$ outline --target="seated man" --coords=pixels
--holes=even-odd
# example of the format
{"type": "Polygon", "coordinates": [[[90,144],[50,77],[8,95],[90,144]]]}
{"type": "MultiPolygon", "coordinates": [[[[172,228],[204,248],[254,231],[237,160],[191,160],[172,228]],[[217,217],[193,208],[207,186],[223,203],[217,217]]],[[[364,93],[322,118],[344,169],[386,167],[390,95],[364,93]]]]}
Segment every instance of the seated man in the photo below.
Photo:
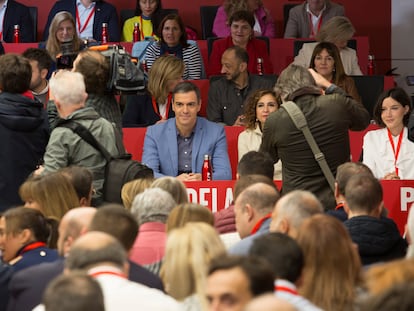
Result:
{"type": "Polygon", "coordinates": [[[271,265],[273,269],[275,280],[275,296],[285,300],[294,305],[298,311],[323,311],[311,303],[310,301],[298,294],[297,287],[302,281],[301,277],[304,264],[304,258],[302,250],[294,239],[282,233],[275,232],[266,234],[259,237],[254,241],[249,253],[252,256],[258,256],[267,260],[271,265]]]}
{"type": "Polygon", "coordinates": [[[285,38],[314,38],[318,32],[322,24],[329,20],[332,16],[344,16],[344,8],[343,6],[332,2],[328,0],[308,0],[294,7],[289,12],[289,16],[284,35],[285,38]]]}
{"type": "Polygon", "coordinates": [[[19,25],[19,42],[34,42],[37,40],[32,36],[34,36],[32,20],[29,17],[30,15],[28,7],[14,0],[0,0],[0,15],[1,19],[0,28],[0,41],[10,43],[14,42],[14,25],[19,25]]]}
{"type": "Polygon", "coordinates": [[[34,96],[36,98],[46,107],[49,97],[49,84],[47,78],[49,74],[49,69],[51,68],[53,60],[49,54],[45,49],[35,48],[29,48],[24,51],[22,55],[29,60],[30,64],[32,68],[32,76],[30,86],[30,90],[34,96]]]}
{"type": "Polygon", "coordinates": [[[295,190],[281,197],[276,204],[274,209],[273,209],[270,227],[270,232],[279,232],[287,235],[293,238],[296,238],[300,227],[305,220],[315,215],[323,212],[323,206],[316,196],[310,192],[305,190],[295,190]]]}
{"type": "Polygon", "coordinates": [[[231,179],[231,169],[227,149],[227,145],[224,128],[205,119],[197,116],[201,106],[200,92],[196,85],[189,82],[182,82],[176,86],[173,92],[173,101],[172,108],[175,113],[175,117],[158,124],[148,127],[145,138],[142,161],[153,170],[156,178],[167,175],[170,176],[175,176],[182,181],[201,180],[201,172],[205,154],[210,156],[213,169],[213,180],[227,180],[231,179]]]}
{"type": "Polygon", "coordinates": [[[49,28],[52,20],[57,13],[63,11],[67,11],[71,13],[75,20],[77,25],[77,32],[80,38],[93,39],[101,42],[102,24],[107,23],[109,42],[120,42],[120,32],[118,18],[116,8],[112,5],[102,0],[98,1],[90,0],[62,0],[60,1],[56,1],[49,13],[47,22],[44,29],[43,40],[46,41],[49,35],[49,28]]]}
{"type": "Polygon", "coordinates": [[[243,106],[245,101],[252,92],[258,89],[272,89],[274,81],[265,77],[256,75],[250,75],[247,69],[248,65],[249,57],[247,53],[243,48],[236,46],[232,46],[224,52],[221,59],[222,67],[221,72],[224,76],[211,82],[208,96],[207,117],[210,121],[222,123],[226,125],[235,125],[244,126],[243,106]]]}
{"type": "Polygon", "coordinates": [[[229,253],[240,255],[247,255],[250,248],[254,240],[259,236],[268,232],[270,227],[272,210],[280,196],[279,192],[276,188],[264,183],[259,182],[252,185],[243,190],[238,196],[235,202],[234,210],[235,214],[236,228],[242,240],[235,244],[229,249],[229,253]]]}
{"type": "Polygon", "coordinates": [[[383,194],[381,184],[376,178],[371,175],[358,174],[350,178],[345,188],[345,204],[344,208],[348,215],[348,220],[344,222],[345,227],[347,228],[354,243],[358,245],[358,249],[362,264],[367,265],[383,261],[387,261],[404,257],[406,253],[407,245],[406,241],[401,237],[397,227],[393,220],[389,218],[381,217],[383,205],[382,196],[383,194]]]}

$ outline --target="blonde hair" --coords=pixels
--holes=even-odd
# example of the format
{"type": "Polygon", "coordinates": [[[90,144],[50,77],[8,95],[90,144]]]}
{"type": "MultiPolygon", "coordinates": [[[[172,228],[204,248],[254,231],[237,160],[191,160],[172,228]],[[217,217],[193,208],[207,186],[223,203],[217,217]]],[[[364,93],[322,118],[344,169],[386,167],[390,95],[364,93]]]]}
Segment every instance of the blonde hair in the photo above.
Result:
{"type": "Polygon", "coordinates": [[[168,96],[168,82],[182,76],[184,72],[184,62],[180,59],[174,56],[170,55],[164,55],[157,58],[151,67],[149,74],[148,87],[149,93],[155,98],[158,103],[164,103],[168,96]]]}
{"type": "Polygon", "coordinates": [[[47,217],[53,217],[60,220],[67,211],[71,209],[79,206],[80,202],[74,187],[67,177],[60,172],[53,172],[45,175],[30,177],[20,186],[19,193],[20,196],[23,201],[34,201],[38,203],[43,214],[47,217]]]}
{"type": "Polygon", "coordinates": [[[214,217],[211,211],[206,207],[199,204],[193,203],[184,203],[186,204],[181,204],[173,208],[169,215],[167,220],[166,227],[167,233],[174,229],[182,227],[187,223],[192,222],[203,222],[208,224],[214,227],[214,217]]]}
{"type": "Polygon", "coordinates": [[[161,177],[157,179],[155,179],[151,185],[151,188],[160,188],[166,191],[171,194],[177,204],[188,203],[188,196],[186,188],[183,182],[174,177],[168,176],[164,176],[166,177],[161,177]]]}
{"type": "Polygon", "coordinates": [[[367,270],[364,275],[364,284],[369,294],[374,295],[379,295],[391,288],[399,284],[403,284],[408,283],[414,281],[414,259],[400,259],[387,263],[374,265],[367,270]]]}
{"type": "Polygon", "coordinates": [[[353,36],[355,32],[355,29],[350,21],[347,17],[341,16],[336,16],[331,18],[324,24],[322,26],[320,30],[316,36],[316,40],[320,42],[325,41],[333,43],[350,40],[353,36]]]}
{"type": "Polygon", "coordinates": [[[61,42],[58,41],[56,34],[58,30],[61,23],[65,21],[70,21],[72,25],[74,30],[73,43],[73,48],[74,52],[80,51],[80,40],[77,33],[76,28],[75,21],[71,13],[66,11],[61,11],[56,14],[52,20],[49,29],[49,36],[46,42],[46,50],[48,51],[52,58],[56,58],[56,57],[61,51],[61,42]]]}
{"type": "Polygon", "coordinates": [[[121,198],[124,206],[126,210],[131,210],[132,204],[134,199],[137,194],[141,193],[146,189],[150,187],[154,179],[152,178],[140,178],[130,181],[123,185],[121,192],[121,198]]]}
{"type": "Polygon", "coordinates": [[[208,270],[209,265],[212,259],[225,253],[225,248],[219,236],[213,227],[205,223],[197,222],[192,223],[187,223],[184,227],[175,229],[169,233],[166,244],[166,250],[163,264],[161,270],[161,277],[165,285],[166,291],[171,296],[180,301],[196,293],[202,306],[206,306],[205,295],[205,287],[208,270]]]}
{"type": "Polygon", "coordinates": [[[334,217],[322,214],[318,214],[311,217],[304,221],[299,230],[297,241],[304,253],[305,265],[303,271],[303,283],[299,290],[300,294],[318,306],[327,311],[340,311],[347,310],[352,306],[355,296],[355,289],[360,280],[360,272],[361,264],[358,252],[353,244],[349,234],[344,225],[334,217]]]}

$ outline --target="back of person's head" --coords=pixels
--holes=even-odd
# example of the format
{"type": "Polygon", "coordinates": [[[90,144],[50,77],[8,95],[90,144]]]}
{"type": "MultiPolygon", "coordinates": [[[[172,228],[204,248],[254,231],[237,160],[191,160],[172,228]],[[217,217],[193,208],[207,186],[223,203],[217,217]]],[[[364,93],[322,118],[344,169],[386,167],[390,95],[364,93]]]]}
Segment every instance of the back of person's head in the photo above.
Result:
{"type": "Polygon", "coordinates": [[[166,246],[166,250],[161,271],[161,275],[167,290],[168,294],[178,300],[182,300],[195,293],[200,294],[199,298],[203,296],[208,267],[212,258],[219,256],[225,253],[225,248],[219,236],[215,230],[211,225],[200,222],[192,222],[184,225],[183,227],[172,230],[168,235],[166,246]]]}
{"type": "Polygon", "coordinates": [[[196,203],[184,203],[180,204],[173,208],[169,215],[167,220],[166,227],[167,233],[174,229],[182,227],[186,224],[190,222],[203,222],[208,224],[214,227],[214,217],[211,211],[206,207],[196,203]]]}
{"type": "Polygon", "coordinates": [[[283,279],[295,283],[299,280],[304,263],[303,253],[300,247],[294,239],[284,234],[275,232],[259,236],[254,240],[249,252],[250,255],[259,256],[265,258],[271,265],[276,279],[283,279]]]}
{"type": "Polygon", "coordinates": [[[316,36],[316,40],[322,42],[320,41],[325,41],[333,43],[339,42],[346,41],[350,40],[353,36],[355,32],[355,29],[350,21],[347,17],[343,16],[334,16],[324,23],[320,29],[316,36]]]}
{"type": "Polygon", "coordinates": [[[357,174],[365,174],[372,175],[372,172],[368,166],[361,162],[346,162],[340,165],[339,165],[337,169],[336,178],[337,190],[340,194],[345,195],[345,188],[347,183],[351,177],[357,174]]]}
{"type": "Polygon", "coordinates": [[[172,55],[162,55],[155,60],[151,67],[149,73],[148,84],[147,88],[150,94],[159,102],[163,102],[167,99],[168,93],[168,85],[172,79],[173,80],[180,78],[183,74],[185,69],[183,60],[172,55]]]}
{"type": "Polygon", "coordinates": [[[368,297],[359,307],[358,310],[363,311],[388,311],[392,310],[405,311],[409,311],[414,310],[414,295],[412,295],[414,288],[414,282],[412,281],[407,283],[394,285],[382,294],[368,297]]]}
{"type": "Polygon", "coordinates": [[[250,175],[254,174],[263,175],[267,177],[273,181],[274,170],[274,166],[273,161],[269,154],[267,153],[256,151],[250,151],[243,155],[238,164],[237,168],[237,172],[238,176],[250,175]]]}
{"type": "Polygon", "coordinates": [[[253,13],[247,10],[240,10],[235,12],[229,17],[228,24],[229,25],[231,25],[233,22],[244,21],[248,23],[253,30],[255,23],[255,18],[253,13]]]}
{"type": "Polygon", "coordinates": [[[301,88],[306,87],[313,88],[314,90],[319,92],[319,90],[316,86],[316,82],[307,68],[293,64],[284,69],[281,73],[274,87],[275,93],[283,99],[297,90],[301,88]]]}
{"type": "Polygon", "coordinates": [[[146,189],[150,187],[154,180],[154,178],[138,178],[140,179],[135,179],[123,185],[121,192],[121,196],[124,207],[128,210],[130,210],[132,205],[132,203],[136,195],[142,192],[146,189]]]}
{"type": "Polygon", "coordinates": [[[175,94],[183,94],[191,92],[194,92],[196,95],[197,99],[197,103],[200,104],[201,102],[201,95],[200,90],[197,85],[189,81],[184,81],[177,84],[172,92],[173,97],[173,101],[174,99],[175,94]]]}
{"type": "Polygon", "coordinates": [[[20,55],[12,53],[10,53],[0,56],[0,91],[5,92],[17,94],[21,94],[29,90],[31,81],[32,69],[28,59],[20,55]]]}
{"type": "Polygon", "coordinates": [[[29,48],[24,51],[22,55],[30,61],[37,61],[38,67],[40,71],[44,69],[48,70],[49,71],[51,67],[53,61],[49,54],[45,49],[35,48],[29,48]]]}
{"type": "Polygon", "coordinates": [[[274,187],[264,183],[255,183],[242,191],[236,199],[240,206],[244,206],[248,204],[259,214],[263,216],[273,211],[274,207],[276,203],[280,197],[279,191],[274,187]]]}
{"type": "Polygon", "coordinates": [[[158,188],[150,188],[145,190],[136,196],[133,202],[131,210],[132,213],[139,225],[149,222],[155,222],[166,223],[169,214],[176,204],[172,196],[166,191],[162,189],[158,188]]]}
{"type": "Polygon", "coordinates": [[[93,189],[93,184],[92,186],[93,178],[93,174],[88,168],[80,166],[72,165],[67,167],[66,167],[59,170],[63,175],[67,177],[74,187],[78,197],[81,206],[90,206],[92,197],[93,189]]]}
{"type": "Polygon", "coordinates": [[[235,182],[234,189],[234,200],[238,199],[237,198],[243,190],[256,183],[263,183],[268,185],[277,189],[272,179],[264,175],[260,174],[249,174],[247,175],[243,175],[235,182]]]}
{"type": "Polygon", "coordinates": [[[116,238],[124,247],[128,251],[131,249],[137,236],[138,232],[138,223],[132,215],[128,210],[124,209],[122,205],[114,204],[109,204],[103,206],[98,209],[90,224],[89,229],[91,231],[98,231],[106,233],[116,238]]]}
{"type": "Polygon", "coordinates": [[[80,272],[71,272],[73,273],[60,275],[50,282],[45,291],[43,297],[43,303],[46,311],[76,311],[80,310],[97,311],[105,311],[104,299],[102,290],[98,282],[90,276],[80,272]]]}
{"type": "Polygon", "coordinates": [[[409,106],[409,111],[405,114],[403,118],[403,122],[404,126],[408,125],[411,110],[411,101],[409,96],[403,88],[399,87],[396,87],[383,91],[379,96],[373,110],[373,117],[376,123],[381,127],[387,127],[382,119],[382,105],[384,100],[389,97],[396,101],[404,107],[409,106]]]}
{"type": "Polygon", "coordinates": [[[306,219],[301,226],[296,240],[302,249],[305,261],[305,265],[303,271],[303,282],[298,292],[302,295],[318,306],[325,310],[344,310],[350,306],[353,302],[355,297],[355,286],[357,286],[359,281],[361,264],[359,255],[355,247],[345,226],[337,219],[331,216],[320,214],[306,219]]]}
{"type": "Polygon", "coordinates": [[[164,190],[168,192],[174,199],[177,204],[181,204],[189,202],[188,201],[188,196],[186,188],[183,182],[174,177],[168,176],[164,176],[166,177],[161,177],[157,179],[155,179],[151,186],[151,188],[156,188],[156,187],[164,190]]]}
{"type": "Polygon", "coordinates": [[[271,231],[279,231],[280,222],[281,222],[285,219],[289,222],[290,230],[298,231],[304,220],[308,219],[314,215],[319,214],[323,212],[323,207],[321,203],[314,194],[308,191],[302,190],[295,190],[282,196],[275,206],[274,213],[277,214],[272,216],[271,231]]]}
{"type": "Polygon", "coordinates": [[[63,106],[69,106],[81,104],[84,104],[87,97],[83,75],[81,73],[68,71],[58,71],[50,80],[49,88],[51,96],[60,102],[63,106]]]}
{"type": "Polygon", "coordinates": [[[208,272],[208,276],[218,271],[225,270],[229,270],[237,268],[241,269],[249,281],[249,286],[252,296],[257,296],[269,292],[273,292],[274,288],[274,277],[272,269],[269,263],[264,258],[253,256],[236,256],[226,255],[217,257],[212,260],[208,272]]]}
{"type": "Polygon", "coordinates": [[[78,238],[74,243],[65,261],[65,268],[71,271],[76,270],[87,270],[93,267],[105,264],[111,264],[121,269],[123,268],[127,260],[127,252],[117,239],[106,233],[93,231],[86,233],[78,238]]]}
{"type": "Polygon", "coordinates": [[[14,235],[21,232],[25,230],[29,230],[31,234],[31,238],[25,242],[42,242],[50,245],[52,239],[56,245],[57,235],[57,224],[56,220],[51,219],[47,218],[39,211],[34,209],[23,207],[16,207],[8,210],[3,214],[6,224],[6,234],[10,234],[14,235]]]}
{"type": "Polygon", "coordinates": [[[377,216],[381,213],[380,207],[382,200],[383,194],[382,187],[378,179],[373,176],[369,174],[359,174],[351,177],[348,181],[345,188],[345,203],[349,210],[354,213],[377,216]]]}
{"type": "Polygon", "coordinates": [[[107,89],[107,84],[109,77],[109,64],[107,58],[101,53],[97,51],[89,50],[82,50],[78,55],[74,62],[73,66],[73,70],[82,74],[84,79],[87,94],[96,94],[103,95],[107,89]]]}
{"type": "Polygon", "coordinates": [[[365,270],[363,275],[364,287],[369,295],[379,295],[383,293],[391,288],[396,285],[401,285],[409,283],[414,281],[414,259],[400,259],[385,263],[381,263],[370,266],[365,270]]]}
{"type": "Polygon", "coordinates": [[[249,60],[249,56],[246,50],[240,47],[235,45],[230,47],[225,50],[225,53],[231,52],[235,52],[234,53],[235,58],[240,62],[238,63],[244,63],[248,64],[249,60]]]}
{"type": "Polygon", "coordinates": [[[57,245],[58,251],[61,256],[65,256],[68,252],[73,242],[83,234],[88,231],[89,226],[97,210],[96,208],[90,207],[78,207],[68,211],[62,218],[59,224],[59,237],[57,245]]]}
{"type": "Polygon", "coordinates": [[[67,177],[60,172],[53,172],[39,176],[33,176],[28,179],[20,186],[19,193],[20,196],[23,201],[28,202],[33,201],[37,203],[39,208],[45,216],[61,219],[67,211],[75,207],[79,206],[79,201],[78,196],[74,187],[67,177]]]}

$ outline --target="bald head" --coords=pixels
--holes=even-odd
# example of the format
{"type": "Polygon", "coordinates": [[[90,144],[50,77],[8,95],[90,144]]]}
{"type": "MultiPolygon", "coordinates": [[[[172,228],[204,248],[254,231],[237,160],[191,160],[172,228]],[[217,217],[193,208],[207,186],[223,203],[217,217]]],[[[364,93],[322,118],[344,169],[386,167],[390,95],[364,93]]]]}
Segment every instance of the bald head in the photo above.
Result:
{"type": "Polygon", "coordinates": [[[265,215],[272,211],[275,204],[280,197],[280,194],[276,188],[264,183],[260,182],[252,185],[248,187],[240,193],[238,199],[243,204],[249,204],[259,213],[264,216],[265,215]]]}
{"type": "Polygon", "coordinates": [[[234,207],[236,228],[241,238],[244,238],[251,234],[252,230],[258,222],[268,214],[272,212],[274,206],[280,196],[278,191],[276,188],[264,183],[256,183],[248,187],[242,191],[235,201],[234,207]]]}
{"type": "Polygon", "coordinates": [[[59,227],[59,237],[57,245],[60,256],[65,256],[69,252],[70,248],[75,240],[84,233],[86,232],[96,212],[96,209],[92,207],[79,207],[70,210],[64,215],[60,222],[59,227]]]}
{"type": "Polygon", "coordinates": [[[94,231],[85,234],[78,238],[73,245],[65,262],[65,267],[70,270],[86,270],[96,266],[105,265],[112,265],[122,269],[127,259],[127,255],[123,246],[113,237],[106,233],[94,231]]]}
{"type": "Polygon", "coordinates": [[[247,311],[275,311],[273,310],[282,311],[295,311],[297,310],[293,305],[286,301],[280,298],[275,297],[274,294],[265,294],[255,298],[249,302],[244,310],[247,311]]]}
{"type": "Polygon", "coordinates": [[[289,235],[294,238],[296,237],[297,231],[304,220],[316,214],[323,212],[323,207],[322,205],[315,195],[308,191],[300,190],[297,190],[290,192],[281,198],[277,203],[272,214],[272,222],[270,227],[270,231],[275,232],[281,232],[289,235]]]}

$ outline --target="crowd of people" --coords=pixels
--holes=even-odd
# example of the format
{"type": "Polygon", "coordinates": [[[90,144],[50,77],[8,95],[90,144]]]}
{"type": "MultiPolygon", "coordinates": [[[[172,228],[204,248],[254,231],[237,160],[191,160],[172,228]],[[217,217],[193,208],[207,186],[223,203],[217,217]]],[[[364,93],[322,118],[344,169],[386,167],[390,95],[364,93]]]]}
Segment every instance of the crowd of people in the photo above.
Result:
{"type": "MultiPolygon", "coordinates": [[[[410,97],[402,88],[396,86],[381,93],[372,113],[364,107],[351,75],[362,75],[355,51],[346,45],[356,32],[342,6],[327,0],[308,0],[291,9],[284,36],[317,40],[305,44],[293,62],[275,77],[269,56],[271,52],[262,37],[274,38],[275,26],[271,14],[260,0],[225,0],[217,12],[212,32],[220,38],[214,41],[206,69],[197,44],[179,14],[163,10],[161,0],[137,0],[135,13],[120,29],[116,9],[105,1],[79,0],[60,0],[50,10],[42,44],[37,48],[30,48],[21,55],[10,53],[0,56],[0,137],[5,145],[0,152],[0,311],[145,310],[329,311],[414,310],[414,300],[410,292],[414,285],[414,211],[410,208],[404,237],[388,213],[380,180],[414,179],[414,114],[410,97]],[[88,47],[100,43],[103,24],[107,26],[109,41],[133,41],[133,30],[138,25],[140,41],[148,43],[143,52],[148,78],[145,90],[134,94],[122,94],[125,106],[107,87],[111,67],[103,54],[88,47]],[[146,127],[141,161],[153,174],[125,182],[118,194],[121,203],[105,201],[108,158],[125,156],[121,130],[127,127],[146,127]],[[204,179],[205,161],[210,160],[211,180],[232,180],[232,173],[224,126],[242,126],[237,145],[238,162],[232,202],[215,213],[201,204],[189,202],[186,184],[204,179]],[[379,128],[364,134],[362,158],[350,160],[349,130],[364,131],[372,121],[370,112],[379,128]],[[207,103],[202,102],[199,88],[192,81],[211,76],[207,103]],[[108,155],[103,154],[81,135],[80,130],[95,138],[108,155]],[[305,130],[311,133],[320,151],[315,154],[305,130]],[[66,69],[60,69],[63,54],[70,56],[66,69]],[[293,117],[289,108],[293,104],[302,112],[293,117]],[[199,116],[202,105],[206,105],[207,118],[199,116]],[[282,188],[276,187],[274,180],[282,180],[282,188]],[[297,122],[303,113],[306,123],[297,122]]],[[[0,0],[1,41],[10,42],[11,25],[20,24],[21,42],[33,41],[23,15],[28,14],[26,7],[13,0],[0,0]]]]}

